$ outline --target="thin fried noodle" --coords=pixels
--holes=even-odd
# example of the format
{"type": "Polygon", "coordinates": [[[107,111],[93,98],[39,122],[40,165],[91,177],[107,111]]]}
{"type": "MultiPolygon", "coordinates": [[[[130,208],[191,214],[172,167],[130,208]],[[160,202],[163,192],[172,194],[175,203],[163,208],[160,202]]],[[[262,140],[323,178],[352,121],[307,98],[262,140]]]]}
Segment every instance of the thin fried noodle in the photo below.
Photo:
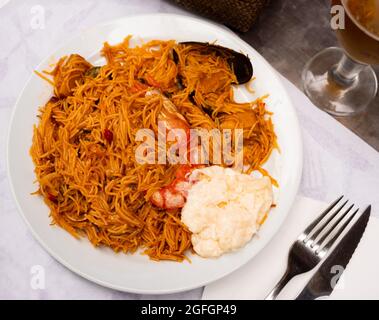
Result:
{"type": "Polygon", "coordinates": [[[105,43],[102,51],[107,63],[100,67],[94,67],[79,55],[75,54],[60,59],[53,71],[48,73],[54,86],[54,95],[40,110],[38,125],[34,129],[33,142],[30,152],[33,159],[39,188],[36,193],[42,196],[49,207],[52,221],[77,238],[86,236],[94,246],[107,246],[118,252],[135,252],[140,246],[151,259],[181,261],[186,258],[186,252],[191,249],[191,233],[180,220],[180,209],[164,210],[154,207],[149,200],[153,192],[170,183],[174,178],[178,165],[138,164],[135,158],[135,151],[140,142],[135,141],[137,129],[148,128],[157,131],[157,120],[163,106],[163,95],[145,96],[146,92],[153,88],[158,89],[173,102],[192,128],[199,127],[207,129],[243,128],[244,132],[244,163],[249,166],[248,171],[257,170],[267,174],[261,167],[277,145],[273,126],[263,98],[249,103],[238,103],[234,101],[232,84],[235,80],[235,75],[223,58],[214,54],[206,54],[188,46],[183,46],[173,41],[151,41],[143,45],[131,48],[129,36],[121,43],[114,46],[105,43]],[[179,63],[174,63],[173,50],[178,54],[179,63]]]}

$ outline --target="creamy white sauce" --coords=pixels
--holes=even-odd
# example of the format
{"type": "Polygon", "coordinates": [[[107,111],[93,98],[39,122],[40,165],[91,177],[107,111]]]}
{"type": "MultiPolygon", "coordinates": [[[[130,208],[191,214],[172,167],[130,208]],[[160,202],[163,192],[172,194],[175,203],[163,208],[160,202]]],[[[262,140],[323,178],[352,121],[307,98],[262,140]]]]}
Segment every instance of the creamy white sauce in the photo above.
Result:
{"type": "Polygon", "coordinates": [[[191,239],[195,252],[203,257],[217,257],[227,252],[239,249],[247,244],[259,228],[260,224],[271,207],[273,200],[271,180],[267,177],[255,178],[249,175],[240,173],[231,169],[218,166],[213,166],[194,170],[190,176],[190,180],[198,180],[189,191],[186,203],[182,210],[182,221],[192,233],[191,239]]]}

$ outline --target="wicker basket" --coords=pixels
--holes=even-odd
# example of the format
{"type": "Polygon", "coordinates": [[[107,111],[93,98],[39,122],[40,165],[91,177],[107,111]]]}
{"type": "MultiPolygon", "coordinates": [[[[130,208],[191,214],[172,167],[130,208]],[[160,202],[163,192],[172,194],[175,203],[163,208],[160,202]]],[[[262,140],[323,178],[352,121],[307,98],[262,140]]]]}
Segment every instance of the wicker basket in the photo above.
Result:
{"type": "Polygon", "coordinates": [[[233,29],[243,32],[248,31],[256,20],[260,12],[266,6],[270,0],[174,0],[175,2],[189,10],[197,13],[217,21],[233,29]]]}

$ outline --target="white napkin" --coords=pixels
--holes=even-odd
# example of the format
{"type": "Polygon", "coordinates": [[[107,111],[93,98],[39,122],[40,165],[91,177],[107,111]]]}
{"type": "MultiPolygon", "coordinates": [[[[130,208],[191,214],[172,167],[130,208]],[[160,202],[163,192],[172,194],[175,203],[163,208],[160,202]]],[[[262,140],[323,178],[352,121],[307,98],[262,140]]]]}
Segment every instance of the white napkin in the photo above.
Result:
{"type": "MultiPolygon", "coordinates": [[[[202,299],[208,300],[213,299],[263,299],[274,286],[283,274],[286,267],[289,248],[297,237],[313,219],[317,217],[327,206],[328,204],[303,197],[298,197],[295,202],[291,211],[283,226],[271,242],[255,257],[245,266],[225,278],[205,287],[202,299]]],[[[379,251],[377,245],[379,241],[379,219],[371,216],[363,236],[355,252],[342,276],[337,271],[336,276],[340,276],[339,282],[328,299],[379,299],[379,251]]],[[[282,292],[278,298],[283,299],[294,299],[302,290],[315,271],[313,270],[292,280],[282,292]]]]}

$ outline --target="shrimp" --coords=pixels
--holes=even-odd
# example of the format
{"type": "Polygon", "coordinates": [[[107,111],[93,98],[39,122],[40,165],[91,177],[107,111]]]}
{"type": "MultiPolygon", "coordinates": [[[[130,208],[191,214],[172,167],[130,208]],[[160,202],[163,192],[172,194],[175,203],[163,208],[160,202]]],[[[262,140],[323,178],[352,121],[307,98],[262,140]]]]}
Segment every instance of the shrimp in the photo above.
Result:
{"type": "Polygon", "coordinates": [[[185,118],[178,110],[174,104],[166,97],[161,94],[159,90],[154,89],[146,92],[145,96],[160,95],[163,99],[163,108],[158,116],[158,120],[163,122],[167,130],[178,129],[182,129],[189,133],[190,126],[185,118]]]}
{"type": "MultiPolygon", "coordinates": [[[[150,199],[151,203],[160,208],[165,209],[171,209],[180,208],[184,206],[188,192],[192,185],[188,178],[193,169],[199,166],[193,166],[185,164],[187,165],[181,165],[176,172],[174,180],[170,184],[163,187],[153,193],[150,199]]],[[[185,142],[186,143],[187,153],[190,153],[188,140],[190,132],[190,126],[185,118],[178,110],[174,104],[167,98],[162,95],[158,89],[146,91],[146,96],[157,94],[163,96],[163,107],[157,119],[162,122],[167,130],[178,129],[183,129],[186,133],[187,138],[185,142]]]]}
{"type": "Polygon", "coordinates": [[[195,181],[190,181],[189,176],[195,167],[188,165],[181,165],[178,169],[175,175],[175,179],[168,185],[163,187],[157,191],[151,196],[150,201],[157,207],[164,209],[171,209],[182,208],[185,204],[188,193],[189,190],[195,181]]]}

